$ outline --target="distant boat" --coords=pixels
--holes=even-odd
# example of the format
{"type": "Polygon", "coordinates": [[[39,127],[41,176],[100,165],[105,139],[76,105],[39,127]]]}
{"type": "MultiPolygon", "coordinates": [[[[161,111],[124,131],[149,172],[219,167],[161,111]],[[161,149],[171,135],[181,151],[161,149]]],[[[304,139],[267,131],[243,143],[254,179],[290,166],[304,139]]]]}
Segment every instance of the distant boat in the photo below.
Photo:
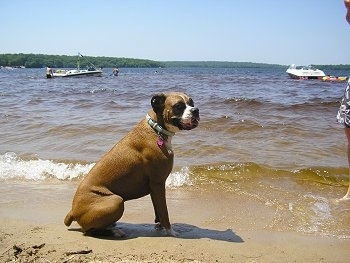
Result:
{"type": "Polygon", "coordinates": [[[1,66],[1,69],[8,70],[13,70],[14,68],[15,67],[7,66],[1,66]]]}
{"type": "Polygon", "coordinates": [[[77,68],[79,69],[69,70],[57,70],[52,73],[50,77],[50,75],[47,75],[47,78],[59,77],[69,77],[88,76],[102,76],[103,71],[99,69],[92,68],[84,69],[84,70],[77,68]]]}
{"type": "Polygon", "coordinates": [[[297,66],[294,64],[292,64],[286,71],[291,78],[298,79],[319,79],[325,76],[325,74],[323,71],[311,66],[297,66]]]}
{"type": "Polygon", "coordinates": [[[26,67],[24,66],[1,66],[0,68],[6,70],[20,69],[24,69],[26,67]]]}
{"type": "Polygon", "coordinates": [[[68,70],[64,70],[60,69],[54,71],[50,68],[47,68],[46,76],[47,78],[64,77],[72,77],[91,76],[102,76],[103,71],[94,66],[91,62],[86,59],[82,54],[78,53],[78,56],[77,69],[68,70]],[[80,63],[79,58],[81,57],[88,61],[90,65],[87,69],[80,69],[80,63]]]}

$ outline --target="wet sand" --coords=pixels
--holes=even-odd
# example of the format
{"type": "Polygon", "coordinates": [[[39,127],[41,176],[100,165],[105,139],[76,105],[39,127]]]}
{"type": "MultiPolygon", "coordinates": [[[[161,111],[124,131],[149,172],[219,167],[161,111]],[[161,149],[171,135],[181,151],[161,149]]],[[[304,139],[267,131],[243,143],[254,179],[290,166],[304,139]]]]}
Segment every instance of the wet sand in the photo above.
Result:
{"type": "Polygon", "coordinates": [[[244,197],[230,195],[220,190],[207,192],[202,189],[167,189],[169,213],[174,228],[179,234],[177,238],[165,236],[163,232],[156,231],[153,227],[153,209],[149,197],[127,202],[125,212],[117,226],[126,233],[126,238],[97,238],[85,236],[79,231],[79,226],[74,223],[68,229],[63,223],[63,218],[69,210],[76,183],[55,184],[31,183],[7,183],[0,185],[0,262],[194,262],[347,262],[350,257],[350,240],[293,232],[275,230],[268,227],[274,219],[274,212],[271,207],[253,203],[244,197]]]}

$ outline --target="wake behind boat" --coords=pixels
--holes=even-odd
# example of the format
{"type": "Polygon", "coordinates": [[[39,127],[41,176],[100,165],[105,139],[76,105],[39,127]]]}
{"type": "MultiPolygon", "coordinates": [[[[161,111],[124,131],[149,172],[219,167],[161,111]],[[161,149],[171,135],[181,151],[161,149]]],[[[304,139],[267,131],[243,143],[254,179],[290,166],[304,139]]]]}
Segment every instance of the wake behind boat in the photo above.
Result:
{"type": "Polygon", "coordinates": [[[292,64],[286,71],[291,78],[298,79],[320,79],[325,76],[325,73],[323,71],[311,66],[297,66],[294,64],[292,64]]]}
{"type": "Polygon", "coordinates": [[[99,69],[84,57],[82,54],[78,53],[78,57],[77,68],[75,69],[69,70],[65,70],[59,69],[54,71],[50,68],[48,67],[46,72],[46,76],[47,78],[64,77],[71,77],[90,76],[102,76],[103,71],[101,70],[103,69],[99,69]],[[80,63],[79,59],[80,57],[85,58],[83,59],[87,60],[90,65],[87,69],[80,69],[80,63]]]}

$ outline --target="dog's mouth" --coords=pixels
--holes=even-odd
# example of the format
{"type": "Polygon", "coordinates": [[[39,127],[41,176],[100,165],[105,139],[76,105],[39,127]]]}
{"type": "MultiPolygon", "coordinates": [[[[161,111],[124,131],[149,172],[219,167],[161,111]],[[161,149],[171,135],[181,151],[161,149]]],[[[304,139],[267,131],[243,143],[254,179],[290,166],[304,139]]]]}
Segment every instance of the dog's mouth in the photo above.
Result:
{"type": "Polygon", "coordinates": [[[194,116],[188,121],[183,121],[183,119],[180,123],[180,127],[179,128],[183,130],[190,130],[196,128],[198,126],[200,119],[200,117],[198,116],[194,116]]]}

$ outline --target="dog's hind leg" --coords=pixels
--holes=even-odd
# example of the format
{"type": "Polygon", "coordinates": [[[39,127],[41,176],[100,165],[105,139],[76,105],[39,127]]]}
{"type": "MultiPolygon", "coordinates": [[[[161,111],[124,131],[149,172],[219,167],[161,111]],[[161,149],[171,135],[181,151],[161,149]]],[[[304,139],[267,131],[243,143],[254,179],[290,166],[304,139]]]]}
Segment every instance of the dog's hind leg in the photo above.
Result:
{"type": "MultiPolygon", "coordinates": [[[[84,232],[90,233],[93,235],[94,232],[100,232],[104,230],[110,230],[109,227],[111,226],[122,217],[124,210],[124,200],[120,196],[114,195],[109,195],[107,196],[102,196],[97,199],[86,207],[85,212],[77,221],[82,228],[84,232]]],[[[116,235],[121,235],[122,233],[116,233],[116,235]]]]}

